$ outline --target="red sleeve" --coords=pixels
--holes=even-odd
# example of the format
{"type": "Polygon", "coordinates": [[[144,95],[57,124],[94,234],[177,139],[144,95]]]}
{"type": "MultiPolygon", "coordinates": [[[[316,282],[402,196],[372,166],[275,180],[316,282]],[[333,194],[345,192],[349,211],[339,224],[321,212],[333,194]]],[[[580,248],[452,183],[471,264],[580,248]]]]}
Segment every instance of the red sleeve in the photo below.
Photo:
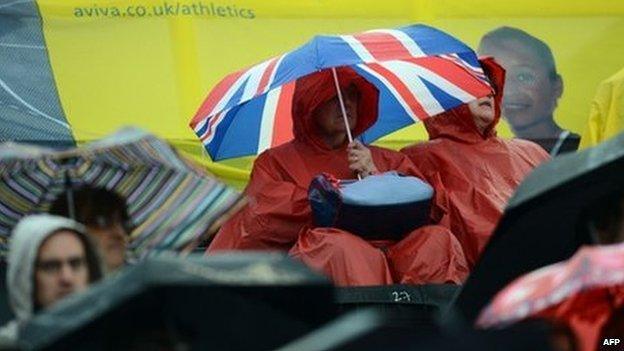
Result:
{"type": "Polygon", "coordinates": [[[307,190],[298,186],[294,183],[281,179],[280,173],[272,163],[270,155],[260,155],[254,164],[249,184],[245,191],[248,198],[248,204],[228,221],[222,227],[209,247],[208,252],[223,250],[250,249],[289,250],[297,239],[299,232],[311,219],[311,212],[307,196],[307,190]]]}
{"type": "Polygon", "coordinates": [[[509,141],[515,148],[515,153],[522,155],[535,167],[536,167],[542,163],[550,160],[551,158],[549,154],[540,146],[532,141],[515,138],[509,141]]]}
{"type": "Polygon", "coordinates": [[[376,147],[372,147],[373,156],[373,160],[377,169],[381,172],[396,171],[401,174],[410,176],[414,176],[423,179],[423,175],[422,173],[407,156],[399,152],[387,149],[376,147]]]}
{"type": "Polygon", "coordinates": [[[430,216],[433,223],[442,225],[450,230],[449,203],[447,195],[448,193],[442,181],[440,173],[436,170],[440,166],[430,160],[431,152],[422,152],[421,148],[426,146],[415,146],[407,148],[401,150],[413,164],[420,174],[418,177],[424,180],[434,188],[434,198],[432,203],[430,216]]]}

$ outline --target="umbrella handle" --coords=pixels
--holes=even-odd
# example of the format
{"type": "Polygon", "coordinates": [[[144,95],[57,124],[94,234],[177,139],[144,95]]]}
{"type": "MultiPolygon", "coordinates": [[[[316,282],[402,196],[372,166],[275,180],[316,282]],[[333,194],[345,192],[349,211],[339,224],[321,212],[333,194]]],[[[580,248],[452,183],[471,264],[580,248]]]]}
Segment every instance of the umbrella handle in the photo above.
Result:
{"type": "MultiPolygon", "coordinates": [[[[349,143],[353,142],[353,139],[350,128],[346,112],[346,110],[342,94],[339,84],[337,73],[335,67],[331,68],[336,89],[343,118],[346,128],[347,135],[349,143]]],[[[360,174],[358,172],[357,176],[359,181],[362,179],[360,174]]]]}
{"type": "Polygon", "coordinates": [[[69,218],[73,220],[76,220],[76,210],[75,206],[74,195],[71,181],[69,177],[68,171],[69,170],[65,169],[66,196],[68,211],[69,218]]]}

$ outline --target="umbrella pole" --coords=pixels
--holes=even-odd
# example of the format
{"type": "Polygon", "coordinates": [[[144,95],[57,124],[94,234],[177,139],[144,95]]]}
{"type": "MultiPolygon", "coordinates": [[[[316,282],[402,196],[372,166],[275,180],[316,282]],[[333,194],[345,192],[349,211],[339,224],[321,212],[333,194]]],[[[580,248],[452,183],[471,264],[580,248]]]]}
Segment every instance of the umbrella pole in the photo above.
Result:
{"type": "MultiPolygon", "coordinates": [[[[335,68],[333,66],[331,69],[336,89],[343,118],[346,128],[347,135],[349,143],[353,142],[353,138],[351,132],[346,112],[346,110],[342,94],[339,84],[337,73],[335,68]]],[[[359,181],[362,179],[360,174],[358,172],[357,176],[359,181]]]]}
{"type": "Polygon", "coordinates": [[[68,172],[66,169],[65,174],[65,180],[67,189],[66,192],[68,211],[69,216],[72,220],[76,220],[76,213],[75,215],[76,210],[75,208],[73,191],[70,179],[69,178],[68,172]]]}
{"type": "Polygon", "coordinates": [[[343,118],[346,128],[347,135],[349,143],[353,142],[353,138],[351,133],[349,124],[348,119],[346,114],[346,110],[338,79],[336,69],[332,67],[332,72],[336,89],[343,118]]]}

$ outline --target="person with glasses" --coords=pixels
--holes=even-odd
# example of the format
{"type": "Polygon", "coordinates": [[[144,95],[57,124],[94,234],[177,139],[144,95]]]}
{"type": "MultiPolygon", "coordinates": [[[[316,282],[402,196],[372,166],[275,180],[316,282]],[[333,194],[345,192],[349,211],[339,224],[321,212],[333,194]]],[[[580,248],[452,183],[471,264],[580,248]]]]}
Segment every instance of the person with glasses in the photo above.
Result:
{"type": "MultiPolygon", "coordinates": [[[[95,240],[101,252],[108,272],[113,272],[124,266],[127,256],[127,247],[129,236],[133,229],[129,219],[125,199],[114,192],[103,188],[93,187],[84,187],[73,190],[69,193],[73,200],[74,207],[73,211],[76,221],[85,225],[88,233],[95,240]]],[[[63,193],[53,203],[49,213],[69,218],[72,216],[68,206],[68,193],[63,193]]]]}
{"type": "Polygon", "coordinates": [[[87,234],[84,226],[70,219],[45,214],[24,217],[13,230],[9,243],[7,279],[9,302],[16,318],[0,329],[0,346],[10,346],[16,341],[19,327],[29,320],[33,314],[48,308],[67,296],[85,290],[91,284],[101,279],[103,275],[103,267],[96,248],[87,234]]]}
{"type": "Polygon", "coordinates": [[[502,114],[509,123],[515,135],[520,138],[533,141],[539,145],[552,156],[567,152],[576,151],[580,142],[580,135],[563,128],[554,120],[553,115],[564,89],[562,77],[557,71],[551,49],[541,40],[519,29],[510,27],[500,27],[485,34],[479,43],[478,52],[481,55],[494,57],[506,71],[506,81],[502,106],[502,114]]]}

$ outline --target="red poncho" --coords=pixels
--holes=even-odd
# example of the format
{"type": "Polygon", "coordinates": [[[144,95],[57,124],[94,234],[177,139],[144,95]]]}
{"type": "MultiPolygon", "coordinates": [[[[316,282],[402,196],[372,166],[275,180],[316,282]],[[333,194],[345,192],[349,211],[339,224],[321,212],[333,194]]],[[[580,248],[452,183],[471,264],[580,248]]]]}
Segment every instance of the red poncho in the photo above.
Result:
{"type": "Polygon", "coordinates": [[[527,174],[538,165],[549,158],[548,154],[535,143],[517,139],[505,140],[496,136],[495,127],[500,117],[500,105],[504,80],[504,70],[490,58],[480,61],[495,88],[495,120],[482,134],[477,128],[466,104],[438,116],[428,119],[424,122],[429,135],[430,141],[413,145],[402,150],[424,174],[424,179],[434,186],[436,193],[436,200],[433,216],[442,225],[448,228],[460,241],[470,268],[474,266],[503,212],[508,200],[527,174]]]}
{"type": "Polygon", "coordinates": [[[498,328],[521,322],[535,320],[545,320],[554,327],[550,332],[556,344],[567,345],[575,344],[578,351],[590,351],[618,349],[616,345],[604,345],[605,340],[624,339],[624,282],[621,273],[624,268],[624,243],[613,245],[581,247],[574,256],[568,260],[538,269],[519,278],[500,291],[482,312],[476,324],[481,328],[498,328]]]}
{"type": "MultiPolygon", "coordinates": [[[[352,179],[356,176],[349,168],[346,144],[336,149],[330,149],[319,136],[319,130],[312,116],[317,107],[336,96],[336,92],[331,71],[323,71],[297,80],[293,101],[293,118],[294,140],[264,152],[255,161],[250,181],[245,191],[250,203],[226,223],[217,234],[208,251],[243,249],[292,250],[291,254],[332,277],[338,285],[373,285],[393,282],[385,254],[362,239],[344,231],[331,228],[312,228],[312,217],[307,195],[308,187],[313,177],[323,172],[331,173],[340,179],[352,179]]],[[[357,124],[352,130],[354,136],[359,135],[376,121],[378,110],[378,89],[347,67],[338,69],[339,83],[343,90],[354,83],[360,93],[357,124]]],[[[464,278],[467,271],[459,243],[448,239],[449,234],[444,228],[436,227],[440,240],[430,245],[436,250],[434,256],[442,260],[446,268],[432,262],[429,272],[444,272],[445,278],[439,280],[459,282],[464,278]],[[461,273],[454,272],[457,264],[461,273]]],[[[404,154],[370,145],[373,161],[380,172],[394,170],[407,175],[422,176],[404,154]]],[[[410,263],[401,262],[401,269],[407,269],[410,263]]],[[[429,276],[421,271],[418,276],[429,276]]],[[[432,241],[419,239],[424,242],[432,241]]]]}
{"type": "Polygon", "coordinates": [[[624,286],[607,287],[569,297],[562,303],[532,316],[568,326],[574,334],[578,351],[596,351],[609,348],[602,346],[604,339],[624,338],[624,286]]]}

